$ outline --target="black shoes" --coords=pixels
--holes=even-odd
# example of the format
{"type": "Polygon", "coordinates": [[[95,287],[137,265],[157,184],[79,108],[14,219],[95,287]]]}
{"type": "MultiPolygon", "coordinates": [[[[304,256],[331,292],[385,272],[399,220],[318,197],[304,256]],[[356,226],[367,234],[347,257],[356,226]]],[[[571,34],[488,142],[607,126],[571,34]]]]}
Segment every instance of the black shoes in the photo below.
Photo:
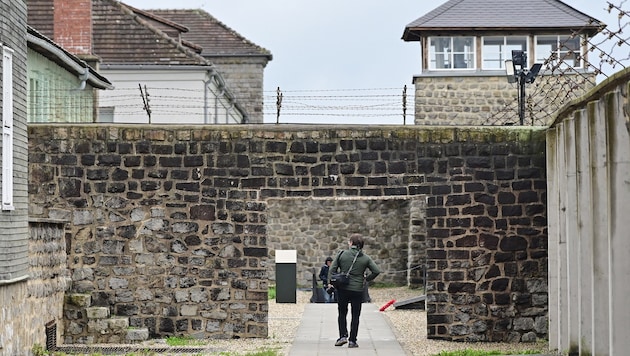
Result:
{"type": "Polygon", "coordinates": [[[341,337],[335,342],[335,346],[341,346],[347,343],[348,341],[347,342],[347,337],[341,337]]]}
{"type": "Polygon", "coordinates": [[[348,348],[357,348],[359,347],[357,343],[352,341],[349,341],[348,346],[348,348]]]}

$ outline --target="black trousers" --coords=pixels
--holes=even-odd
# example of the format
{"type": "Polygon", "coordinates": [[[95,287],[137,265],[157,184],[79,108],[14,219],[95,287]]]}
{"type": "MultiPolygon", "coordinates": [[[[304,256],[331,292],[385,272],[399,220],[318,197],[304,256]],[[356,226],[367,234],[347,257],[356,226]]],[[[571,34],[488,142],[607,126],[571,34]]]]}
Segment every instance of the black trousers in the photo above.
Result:
{"type": "Polygon", "coordinates": [[[339,337],[347,337],[351,341],[356,342],[362,305],[363,297],[363,292],[361,291],[338,290],[337,298],[338,306],[338,319],[339,337]],[[348,337],[347,322],[348,303],[351,307],[351,318],[350,333],[348,337]]]}

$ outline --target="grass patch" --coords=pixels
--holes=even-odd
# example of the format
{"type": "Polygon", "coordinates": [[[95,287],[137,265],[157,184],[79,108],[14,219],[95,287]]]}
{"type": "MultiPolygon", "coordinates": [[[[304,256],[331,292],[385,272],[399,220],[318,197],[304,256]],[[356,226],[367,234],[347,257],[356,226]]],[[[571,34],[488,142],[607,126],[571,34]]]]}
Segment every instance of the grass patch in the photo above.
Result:
{"type": "Polygon", "coordinates": [[[165,339],[168,346],[182,346],[201,345],[205,343],[201,340],[195,339],[189,336],[170,336],[165,339]]]}
{"type": "Polygon", "coordinates": [[[278,356],[278,354],[277,350],[267,349],[263,349],[263,350],[245,353],[244,354],[228,352],[222,352],[218,354],[221,356],[278,356]]]}
{"type": "Polygon", "coordinates": [[[275,299],[276,297],[276,286],[274,285],[270,285],[268,288],[268,299],[275,299]]]}

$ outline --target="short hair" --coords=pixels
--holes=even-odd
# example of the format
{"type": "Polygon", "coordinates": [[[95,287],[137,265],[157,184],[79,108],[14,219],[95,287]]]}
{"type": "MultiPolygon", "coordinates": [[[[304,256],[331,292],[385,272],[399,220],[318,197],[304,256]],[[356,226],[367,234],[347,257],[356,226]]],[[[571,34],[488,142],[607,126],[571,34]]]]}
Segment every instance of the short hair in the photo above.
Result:
{"type": "Polygon", "coordinates": [[[351,245],[356,246],[360,249],[362,249],[364,245],[364,241],[362,235],[357,233],[350,235],[350,239],[351,245]]]}
{"type": "Polygon", "coordinates": [[[333,260],[333,258],[329,256],[329,258],[328,256],[325,260],[325,262],[330,262],[328,261],[332,262],[333,260]]]}

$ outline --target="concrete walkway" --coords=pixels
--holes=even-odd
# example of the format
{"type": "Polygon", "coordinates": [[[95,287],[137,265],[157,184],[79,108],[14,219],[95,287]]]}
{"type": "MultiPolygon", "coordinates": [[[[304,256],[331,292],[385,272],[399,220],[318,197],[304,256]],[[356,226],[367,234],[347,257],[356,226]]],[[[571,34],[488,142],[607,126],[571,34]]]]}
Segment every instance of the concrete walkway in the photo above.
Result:
{"type": "MultiPolygon", "coordinates": [[[[399,356],[407,355],[395,336],[391,326],[375,304],[371,303],[363,303],[357,340],[358,348],[348,348],[346,344],[340,347],[333,346],[338,337],[337,314],[337,304],[310,303],[306,305],[296,336],[289,350],[289,356],[339,355],[354,355],[369,356],[376,355],[399,356]]],[[[350,312],[348,312],[348,328],[350,325],[350,312]]]]}

